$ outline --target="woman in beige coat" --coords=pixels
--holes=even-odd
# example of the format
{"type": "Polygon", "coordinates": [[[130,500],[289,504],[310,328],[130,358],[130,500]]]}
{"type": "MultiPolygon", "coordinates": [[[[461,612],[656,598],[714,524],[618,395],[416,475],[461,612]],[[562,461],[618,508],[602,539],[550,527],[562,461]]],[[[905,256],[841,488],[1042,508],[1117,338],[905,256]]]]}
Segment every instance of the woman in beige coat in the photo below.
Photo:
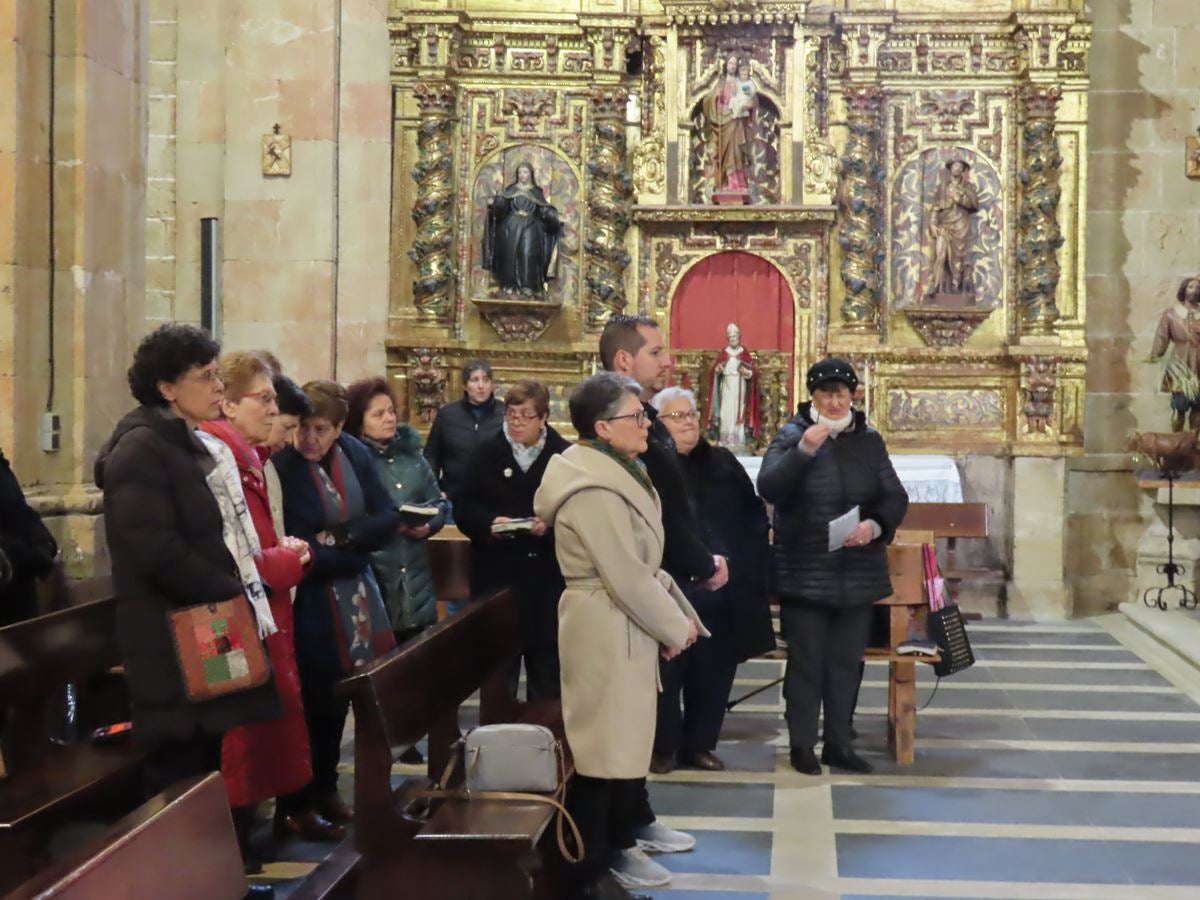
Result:
{"type": "Polygon", "coordinates": [[[559,643],[564,723],[576,770],[569,802],[584,837],[586,857],[573,874],[574,898],[631,898],[609,873],[613,847],[632,846],[622,854],[641,854],[624,834],[630,831],[639,782],[648,774],[655,730],[659,655],[672,659],[707,632],[674,581],[661,568],[663,533],[659,500],[637,456],[645,451],[649,423],[641,403],[638,384],[613,373],[602,373],[580,383],[569,400],[572,422],[581,437],[579,443],[550,461],[534,501],[535,514],[555,529],[557,559],[567,586],[559,605],[559,643]]]}

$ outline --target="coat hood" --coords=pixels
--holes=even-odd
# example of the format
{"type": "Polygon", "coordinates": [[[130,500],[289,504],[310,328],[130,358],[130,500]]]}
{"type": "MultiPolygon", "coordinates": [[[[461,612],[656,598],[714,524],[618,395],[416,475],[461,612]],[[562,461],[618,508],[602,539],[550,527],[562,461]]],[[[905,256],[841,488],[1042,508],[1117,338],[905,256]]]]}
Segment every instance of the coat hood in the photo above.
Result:
{"type": "Polygon", "coordinates": [[[104,488],[104,474],[107,461],[118,442],[129,433],[139,428],[151,428],[167,440],[185,447],[190,446],[198,455],[207,453],[194,435],[190,434],[186,422],[182,419],[163,409],[143,405],[126,414],[118,423],[112,434],[100,450],[94,465],[94,481],[98,488],[104,488]]]}
{"type": "Polygon", "coordinates": [[[602,452],[583,445],[575,444],[551,458],[534,499],[534,513],[553,528],[554,519],[565,502],[579,492],[589,490],[606,490],[617,494],[638,511],[656,533],[662,538],[661,511],[657,494],[652,496],[614,459],[602,452]]]}

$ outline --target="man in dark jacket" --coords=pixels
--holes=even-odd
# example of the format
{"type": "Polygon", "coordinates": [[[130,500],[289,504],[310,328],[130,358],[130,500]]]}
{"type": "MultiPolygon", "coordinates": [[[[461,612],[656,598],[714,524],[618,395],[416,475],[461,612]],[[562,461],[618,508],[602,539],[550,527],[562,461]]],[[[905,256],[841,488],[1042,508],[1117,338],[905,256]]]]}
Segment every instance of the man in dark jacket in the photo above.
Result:
{"type": "Polygon", "coordinates": [[[29,507],[17,479],[4,455],[0,451],[0,627],[36,616],[36,579],[47,576],[52,571],[58,550],[56,542],[36,512],[29,507]]]}
{"type": "MultiPolygon", "coordinates": [[[[701,539],[699,525],[690,502],[672,438],[648,400],[666,385],[670,361],[661,330],[652,317],[620,315],[611,317],[600,337],[599,352],[603,369],[628,376],[641,386],[644,411],[651,422],[647,451],[640,457],[660,498],[665,542],[662,567],[683,587],[694,585],[713,591],[725,586],[729,576],[726,559],[712,554],[701,539]]],[[[613,871],[622,885],[648,887],[668,883],[671,872],[653,861],[630,854],[635,842],[640,849],[661,852],[679,852],[691,849],[696,842],[693,836],[658,823],[649,802],[644,779],[635,790],[633,834],[614,837],[613,846],[618,850],[613,871]]]]}
{"type": "Polygon", "coordinates": [[[855,754],[851,746],[851,725],[861,659],[868,643],[873,604],[892,593],[886,550],[907,510],[908,497],[895,472],[882,437],[867,425],[864,413],[853,409],[852,399],[859,380],[849,363],[831,358],[811,366],[806,381],[813,402],[801,404],[797,415],[773,438],[758,477],[759,493],[774,506],[774,568],[788,653],[784,688],[793,767],[808,775],[822,772],[814,752],[819,712],[824,705],[824,763],[857,772],[870,772],[870,765],[855,754]],[[858,509],[859,523],[837,548],[830,550],[830,523],[858,509]]]}
{"type": "Polygon", "coordinates": [[[503,410],[494,396],[493,368],[483,359],[471,359],[463,366],[461,375],[465,393],[461,400],[445,405],[439,410],[425,444],[424,454],[438,479],[443,491],[453,504],[462,485],[470,457],[477,446],[500,432],[503,420],[503,410]]]}

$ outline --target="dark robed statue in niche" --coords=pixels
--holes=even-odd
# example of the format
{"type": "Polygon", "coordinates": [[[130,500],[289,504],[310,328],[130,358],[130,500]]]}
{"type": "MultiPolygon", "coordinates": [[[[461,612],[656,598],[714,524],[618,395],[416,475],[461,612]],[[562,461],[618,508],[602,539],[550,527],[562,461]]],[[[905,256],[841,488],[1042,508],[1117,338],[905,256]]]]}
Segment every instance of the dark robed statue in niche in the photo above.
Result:
{"type": "Polygon", "coordinates": [[[527,161],[517,165],[513,182],[487,201],[488,208],[483,239],[483,267],[492,272],[503,293],[529,297],[545,294],[547,281],[557,275],[557,245],[560,226],[557,209],[546,200],[543,190],[536,182],[532,166],[527,161]]]}
{"type": "Polygon", "coordinates": [[[932,205],[929,235],[932,245],[933,269],[928,296],[945,295],[972,295],[968,262],[972,215],[979,210],[978,193],[967,177],[971,165],[964,160],[954,159],[946,164],[946,170],[932,205]]]}

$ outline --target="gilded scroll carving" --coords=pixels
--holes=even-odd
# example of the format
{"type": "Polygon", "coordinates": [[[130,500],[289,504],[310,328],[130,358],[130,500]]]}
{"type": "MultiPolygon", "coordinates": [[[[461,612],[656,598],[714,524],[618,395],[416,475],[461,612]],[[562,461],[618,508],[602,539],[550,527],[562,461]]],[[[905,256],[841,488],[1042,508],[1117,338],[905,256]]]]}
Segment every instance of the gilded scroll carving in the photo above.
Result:
{"type": "Polygon", "coordinates": [[[827,89],[824,71],[825,40],[818,36],[807,36],[805,40],[805,69],[806,73],[805,118],[804,191],[806,198],[832,196],[836,190],[838,160],[836,151],[827,140],[827,126],[825,118],[827,110],[827,89]]]}
{"type": "Polygon", "coordinates": [[[622,273],[631,259],[624,246],[625,234],[629,224],[632,181],[627,168],[624,116],[627,92],[624,88],[595,88],[590,95],[593,125],[587,165],[589,228],[584,246],[587,262],[585,281],[589,291],[585,313],[586,328],[593,331],[602,329],[610,316],[622,311],[626,304],[622,273]]]}
{"type": "Polygon", "coordinates": [[[882,263],[886,255],[882,236],[883,168],[880,158],[882,134],[881,113],[883,94],[877,86],[847,87],[846,94],[849,134],[841,163],[839,242],[842,250],[840,275],[847,292],[840,312],[846,331],[873,332],[878,330],[882,263]]]}
{"type": "Polygon", "coordinates": [[[1057,252],[1064,242],[1058,219],[1058,207],[1061,194],[1059,179],[1063,160],[1058,150],[1054,118],[1061,91],[1057,86],[1029,85],[1020,93],[1026,121],[1022,133],[1024,164],[1018,175],[1021,196],[1017,226],[1018,298],[1022,331],[1026,333],[1052,333],[1059,314],[1054,295],[1061,275],[1057,252]]]}
{"type": "Polygon", "coordinates": [[[452,284],[454,269],[451,252],[453,243],[452,216],[452,151],[450,143],[454,123],[455,87],[444,83],[420,83],[413,89],[422,114],[417,137],[419,158],[411,173],[417,187],[412,217],[417,226],[417,232],[408,256],[417,265],[413,283],[413,302],[420,318],[443,324],[448,323],[452,315],[452,284]]]}
{"type": "Polygon", "coordinates": [[[1033,434],[1043,434],[1052,428],[1058,368],[1057,360],[1051,357],[1036,357],[1025,360],[1022,365],[1022,391],[1025,400],[1022,410],[1025,417],[1026,430],[1033,434]]]}

